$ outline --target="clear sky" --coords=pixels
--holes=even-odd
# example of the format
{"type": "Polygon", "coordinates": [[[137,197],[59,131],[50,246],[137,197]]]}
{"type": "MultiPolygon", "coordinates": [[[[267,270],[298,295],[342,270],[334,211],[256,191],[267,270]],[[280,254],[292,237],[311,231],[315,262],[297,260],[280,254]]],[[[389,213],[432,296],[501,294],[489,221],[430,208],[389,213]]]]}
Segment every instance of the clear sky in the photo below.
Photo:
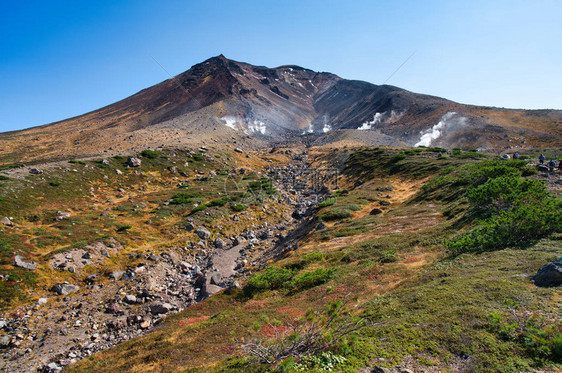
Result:
{"type": "Polygon", "coordinates": [[[410,54],[416,53],[387,83],[413,91],[435,95],[463,103],[516,108],[562,108],[562,0],[490,1],[472,0],[468,1],[284,0],[187,0],[181,1],[115,0],[111,1],[5,0],[0,3],[0,132],[40,125],[81,114],[117,101],[169,77],[152,59],[152,55],[173,76],[208,58],[223,53],[227,58],[272,67],[293,63],[318,71],[328,71],[348,79],[359,79],[381,85],[410,54]]]}

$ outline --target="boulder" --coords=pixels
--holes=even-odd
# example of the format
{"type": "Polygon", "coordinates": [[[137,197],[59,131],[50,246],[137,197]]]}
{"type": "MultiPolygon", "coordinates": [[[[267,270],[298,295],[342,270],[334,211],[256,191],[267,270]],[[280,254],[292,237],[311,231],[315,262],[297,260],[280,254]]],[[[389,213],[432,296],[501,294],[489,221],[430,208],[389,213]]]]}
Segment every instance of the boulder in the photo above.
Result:
{"type": "Polygon", "coordinates": [[[123,276],[125,273],[125,271],[114,271],[110,273],[109,272],[108,277],[116,280],[120,280],[123,276]]]}
{"type": "Polygon", "coordinates": [[[150,306],[150,312],[154,315],[161,314],[165,314],[175,309],[177,309],[177,307],[169,303],[156,303],[150,306]]]}
{"type": "Polygon", "coordinates": [[[127,165],[130,167],[140,167],[142,162],[141,161],[139,158],[133,157],[129,157],[127,161],[127,165]]]}
{"type": "Polygon", "coordinates": [[[545,172],[549,172],[549,170],[548,166],[547,166],[543,164],[538,164],[536,167],[538,171],[545,172]]]}
{"type": "Polygon", "coordinates": [[[192,268],[191,264],[190,264],[186,262],[182,261],[178,263],[178,265],[182,272],[188,272],[192,268]]]}
{"type": "Polygon", "coordinates": [[[391,370],[387,368],[376,366],[371,369],[371,373],[391,373],[391,370]]]}
{"type": "Polygon", "coordinates": [[[244,238],[240,236],[239,236],[234,239],[233,244],[236,246],[247,243],[247,240],[244,238]]]}
{"type": "Polygon", "coordinates": [[[194,224],[190,222],[188,222],[185,227],[186,230],[189,231],[193,231],[195,228],[194,224]]]}
{"type": "Polygon", "coordinates": [[[300,219],[306,216],[307,210],[303,209],[295,209],[292,214],[291,216],[295,219],[300,219]]]}
{"type": "Polygon", "coordinates": [[[8,335],[1,335],[0,338],[0,348],[7,348],[10,346],[11,342],[11,337],[8,335]]]}
{"type": "Polygon", "coordinates": [[[239,148],[235,148],[234,151],[238,153],[243,153],[243,150],[239,148]]]}
{"type": "Polygon", "coordinates": [[[43,170],[38,168],[33,168],[29,170],[29,173],[31,174],[40,175],[38,174],[43,174],[43,170]]]}
{"type": "Polygon", "coordinates": [[[100,252],[101,255],[107,258],[111,258],[111,256],[107,249],[103,248],[105,249],[101,249],[100,252]]]}
{"type": "Polygon", "coordinates": [[[533,278],[535,285],[542,287],[556,287],[562,285],[562,257],[555,261],[546,264],[541,267],[533,278]]]}
{"type": "Polygon", "coordinates": [[[120,305],[119,304],[114,302],[115,303],[111,303],[107,308],[105,312],[111,314],[121,314],[123,311],[120,305]]]}
{"type": "Polygon", "coordinates": [[[223,288],[219,286],[211,284],[210,284],[205,287],[205,291],[204,292],[205,296],[210,296],[219,292],[223,290],[223,288]]]}
{"type": "Polygon", "coordinates": [[[220,285],[222,278],[222,277],[219,273],[215,273],[210,276],[210,284],[216,285],[220,285]]]}
{"type": "Polygon", "coordinates": [[[36,304],[38,306],[44,305],[47,304],[48,300],[47,298],[39,298],[36,304]]]}
{"type": "Polygon", "coordinates": [[[15,258],[15,265],[18,267],[24,268],[30,270],[35,270],[38,264],[39,263],[31,262],[26,262],[22,256],[18,255],[16,255],[15,258]]]}
{"type": "Polygon", "coordinates": [[[67,212],[58,211],[56,216],[55,219],[56,221],[60,221],[64,219],[70,218],[71,216],[71,214],[67,212]]]}
{"type": "Polygon", "coordinates": [[[317,226],[316,227],[317,230],[321,230],[326,228],[326,224],[323,222],[319,222],[317,226]]]}
{"type": "Polygon", "coordinates": [[[219,249],[223,249],[224,248],[226,244],[225,241],[220,238],[216,238],[214,242],[214,246],[219,249]]]}
{"type": "Polygon", "coordinates": [[[66,283],[62,283],[54,285],[51,290],[56,293],[60,295],[66,296],[67,295],[80,289],[79,288],[79,287],[75,285],[71,284],[64,282],[66,283]]]}
{"type": "Polygon", "coordinates": [[[14,225],[12,221],[7,217],[4,217],[0,219],[0,224],[7,226],[12,226],[14,225]]]}
{"type": "Polygon", "coordinates": [[[198,228],[195,232],[201,239],[206,240],[210,238],[211,234],[207,229],[203,228],[198,228]]]}
{"type": "Polygon", "coordinates": [[[137,302],[137,298],[133,295],[129,294],[124,297],[123,301],[128,304],[135,304],[137,302]]]}
{"type": "Polygon", "coordinates": [[[373,208],[375,209],[371,210],[370,215],[377,215],[382,213],[383,212],[382,210],[378,208],[373,208]]]}

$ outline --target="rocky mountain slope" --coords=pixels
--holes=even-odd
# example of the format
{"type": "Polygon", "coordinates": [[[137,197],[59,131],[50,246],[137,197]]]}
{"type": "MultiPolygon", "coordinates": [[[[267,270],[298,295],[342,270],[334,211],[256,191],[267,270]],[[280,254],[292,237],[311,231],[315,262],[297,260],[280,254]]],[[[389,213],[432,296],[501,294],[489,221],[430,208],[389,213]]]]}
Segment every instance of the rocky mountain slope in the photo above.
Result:
{"type": "Polygon", "coordinates": [[[284,66],[268,68],[230,60],[221,55],[198,64],[185,72],[116,103],[84,115],[59,122],[26,130],[0,134],[0,162],[9,163],[20,162],[24,153],[28,160],[75,156],[160,146],[194,145],[207,142],[230,143],[234,141],[256,147],[263,146],[264,142],[299,141],[303,135],[312,136],[321,143],[334,142],[333,131],[338,131],[338,140],[359,139],[368,144],[455,146],[494,149],[536,146],[560,146],[562,112],[558,110],[515,110],[463,105],[440,98],[414,93],[389,85],[378,86],[367,82],[346,80],[329,73],[317,72],[297,66],[284,66]]]}

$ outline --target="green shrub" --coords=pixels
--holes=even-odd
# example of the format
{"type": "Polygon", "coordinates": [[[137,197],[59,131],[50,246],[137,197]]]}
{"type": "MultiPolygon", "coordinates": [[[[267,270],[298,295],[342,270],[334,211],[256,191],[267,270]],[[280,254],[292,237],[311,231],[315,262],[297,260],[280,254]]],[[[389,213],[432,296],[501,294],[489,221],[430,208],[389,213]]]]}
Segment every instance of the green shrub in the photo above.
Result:
{"type": "Polygon", "coordinates": [[[400,152],[391,157],[390,162],[393,163],[406,159],[406,154],[404,152],[400,152]]]}
{"type": "Polygon", "coordinates": [[[220,198],[214,199],[210,201],[206,204],[209,207],[218,207],[225,206],[228,202],[228,198],[226,197],[222,197],[220,198]]]}
{"type": "Polygon", "coordinates": [[[502,212],[481,223],[469,232],[452,240],[445,240],[446,246],[453,255],[469,252],[478,252],[500,250],[509,247],[517,247],[524,248],[540,239],[554,232],[559,232],[562,228],[562,219],[559,212],[562,208],[561,202],[540,206],[525,206],[502,212]]]}
{"type": "Polygon", "coordinates": [[[404,151],[404,154],[409,155],[415,155],[419,154],[423,152],[423,151],[424,150],[415,148],[413,149],[408,149],[404,151]]]}
{"type": "Polygon", "coordinates": [[[26,220],[29,222],[37,222],[41,221],[42,218],[41,215],[35,214],[27,216],[26,215],[26,220]]]}
{"type": "Polygon", "coordinates": [[[447,149],[439,147],[430,147],[426,148],[426,150],[431,152],[438,153],[438,152],[445,153],[447,152],[447,149]]]}
{"type": "Polygon", "coordinates": [[[313,253],[306,254],[297,260],[293,262],[291,262],[285,265],[286,268],[291,269],[301,270],[302,269],[309,264],[313,263],[314,262],[322,261],[324,258],[324,254],[319,252],[311,252],[313,253]]]}
{"type": "Polygon", "coordinates": [[[249,279],[245,288],[245,292],[252,293],[257,291],[266,290],[271,290],[278,289],[284,286],[287,282],[291,280],[295,274],[295,271],[286,268],[278,267],[268,267],[263,271],[254,275],[254,276],[249,279]]]}
{"type": "Polygon", "coordinates": [[[396,254],[396,250],[390,249],[389,249],[381,252],[380,259],[378,260],[382,263],[387,263],[396,262],[397,260],[396,254]]]}
{"type": "Polygon", "coordinates": [[[483,184],[468,190],[466,194],[474,209],[478,209],[486,213],[498,213],[502,211],[506,211],[516,206],[542,201],[548,200],[550,195],[541,180],[534,180],[524,179],[520,177],[509,175],[490,179],[483,184]]]}
{"type": "Polygon", "coordinates": [[[324,221],[330,221],[346,219],[352,217],[353,215],[350,211],[342,208],[336,208],[338,209],[334,209],[324,212],[322,212],[319,216],[320,219],[324,221]]]}
{"type": "Polygon", "coordinates": [[[207,205],[205,204],[201,204],[195,207],[194,207],[190,213],[191,214],[197,213],[197,212],[205,210],[207,207],[207,205]]]}
{"type": "Polygon", "coordinates": [[[18,164],[12,164],[10,165],[1,165],[0,167],[0,171],[13,169],[18,168],[21,166],[18,164]]]}
{"type": "Polygon", "coordinates": [[[60,186],[61,184],[61,182],[56,180],[53,180],[49,182],[49,185],[55,187],[60,186]]]}
{"type": "Polygon", "coordinates": [[[562,358],[562,336],[556,323],[534,315],[529,316],[517,311],[516,309],[511,309],[511,314],[509,316],[497,313],[489,313],[488,320],[487,329],[501,338],[506,341],[511,341],[518,344],[531,356],[540,359],[550,359],[553,361],[560,361],[562,358]]]}
{"type": "Polygon", "coordinates": [[[204,160],[204,157],[201,155],[195,154],[197,155],[192,155],[191,158],[196,161],[200,161],[204,160]]]}
{"type": "Polygon", "coordinates": [[[314,271],[303,273],[293,278],[290,282],[289,286],[291,290],[302,290],[314,287],[325,283],[330,280],[333,276],[335,271],[332,269],[322,269],[320,268],[314,271]]]}
{"type": "Polygon", "coordinates": [[[338,370],[338,368],[344,365],[347,360],[344,356],[336,355],[329,351],[328,352],[324,352],[314,355],[308,355],[302,356],[299,363],[295,363],[290,367],[296,371],[315,371],[330,372],[338,370]]]}
{"type": "Polygon", "coordinates": [[[334,208],[330,210],[321,212],[319,215],[320,220],[327,221],[341,220],[344,219],[349,218],[353,216],[352,211],[357,211],[362,210],[360,206],[353,204],[349,205],[345,205],[340,207],[334,208]]]}
{"type": "Polygon", "coordinates": [[[130,225],[119,225],[117,228],[117,232],[123,232],[128,230],[132,228],[132,226],[130,225]]]}
{"type": "Polygon", "coordinates": [[[237,212],[244,211],[247,207],[243,204],[235,204],[231,206],[232,210],[237,212]]]}
{"type": "Polygon", "coordinates": [[[192,198],[192,194],[190,193],[178,193],[174,195],[170,201],[170,204],[176,205],[187,204],[191,203],[193,201],[192,198]]]}
{"type": "Polygon", "coordinates": [[[318,207],[322,208],[331,206],[335,204],[336,203],[336,199],[334,198],[330,198],[323,201],[318,204],[318,207]]]}
{"type": "Polygon", "coordinates": [[[158,151],[147,149],[141,152],[142,157],[148,158],[151,159],[155,159],[161,156],[161,153],[158,151]]]}
{"type": "Polygon", "coordinates": [[[7,254],[12,250],[11,246],[5,241],[0,238],[0,253],[7,254]]]}
{"type": "Polygon", "coordinates": [[[0,175],[0,181],[3,181],[10,180],[10,178],[6,176],[2,175],[0,175]]]}
{"type": "Polygon", "coordinates": [[[79,164],[84,165],[87,163],[84,161],[74,159],[67,161],[72,164],[79,164]]]}
{"type": "Polygon", "coordinates": [[[251,192],[262,192],[262,191],[268,194],[272,194],[276,193],[276,189],[273,186],[273,180],[268,178],[263,177],[265,178],[260,178],[258,181],[250,182],[248,186],[248,190],[251,192]]]}
{"type": "Polygon", "coordinates": [[[562,203],[559,198],[550,194],[542,181],[525,179],[520,176],[525,169],[526,165],[518,169],[505,166],[513,162],[505,162],[504,165],[486,165],[472,173],[477,176],[471,187],[467,189],[466,195],[470,204],[469,214],[483,218],[476,227],[467,233],[451,240],[446,240],[445,243],[450,252],[455,255],[467,252],[477,252],[498,250],[510,247],[517,247],[524,248],[541,238],[562,230],[562,217],[560,213],[562,203]]]}
{"type": "Polygon", "coordinates": [[[122,161],[123,160],[125,160],[125,157],[120,155],[117,155],[113,156],[114,159],[122,161]]]}

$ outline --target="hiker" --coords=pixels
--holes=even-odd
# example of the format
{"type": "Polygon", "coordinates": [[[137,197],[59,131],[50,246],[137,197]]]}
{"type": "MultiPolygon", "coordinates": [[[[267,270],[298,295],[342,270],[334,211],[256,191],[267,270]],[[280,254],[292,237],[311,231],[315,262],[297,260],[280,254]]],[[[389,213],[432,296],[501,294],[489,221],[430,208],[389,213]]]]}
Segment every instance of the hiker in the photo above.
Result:
{"type": "Polygon", "coordinates": [[[545,159],[545,158],[544,154],[541,153],[538,158],[539,159],[539,163],[542,164],[544,163],[545,159]]]}
{"type": "Polygon", "coordinates": [[[519,158],[519,156],[518,152],[515,152],[513,156],[514,161],[515,160],[519,158]]]}
{"type": "Polygon", "coordinates": [[[443,157],[441,156],[443,155],[441,151],[439,151],[437,155],[438,159],[439,157],[443,157]]]}
{"type": "Polygon", "coordinates": [[[547,164],[547,165],[549,168],[549,173],[551,173],[551,175],[554,171],[555,165],[556,167],[555,161],[551,159],[547,164]]]}

